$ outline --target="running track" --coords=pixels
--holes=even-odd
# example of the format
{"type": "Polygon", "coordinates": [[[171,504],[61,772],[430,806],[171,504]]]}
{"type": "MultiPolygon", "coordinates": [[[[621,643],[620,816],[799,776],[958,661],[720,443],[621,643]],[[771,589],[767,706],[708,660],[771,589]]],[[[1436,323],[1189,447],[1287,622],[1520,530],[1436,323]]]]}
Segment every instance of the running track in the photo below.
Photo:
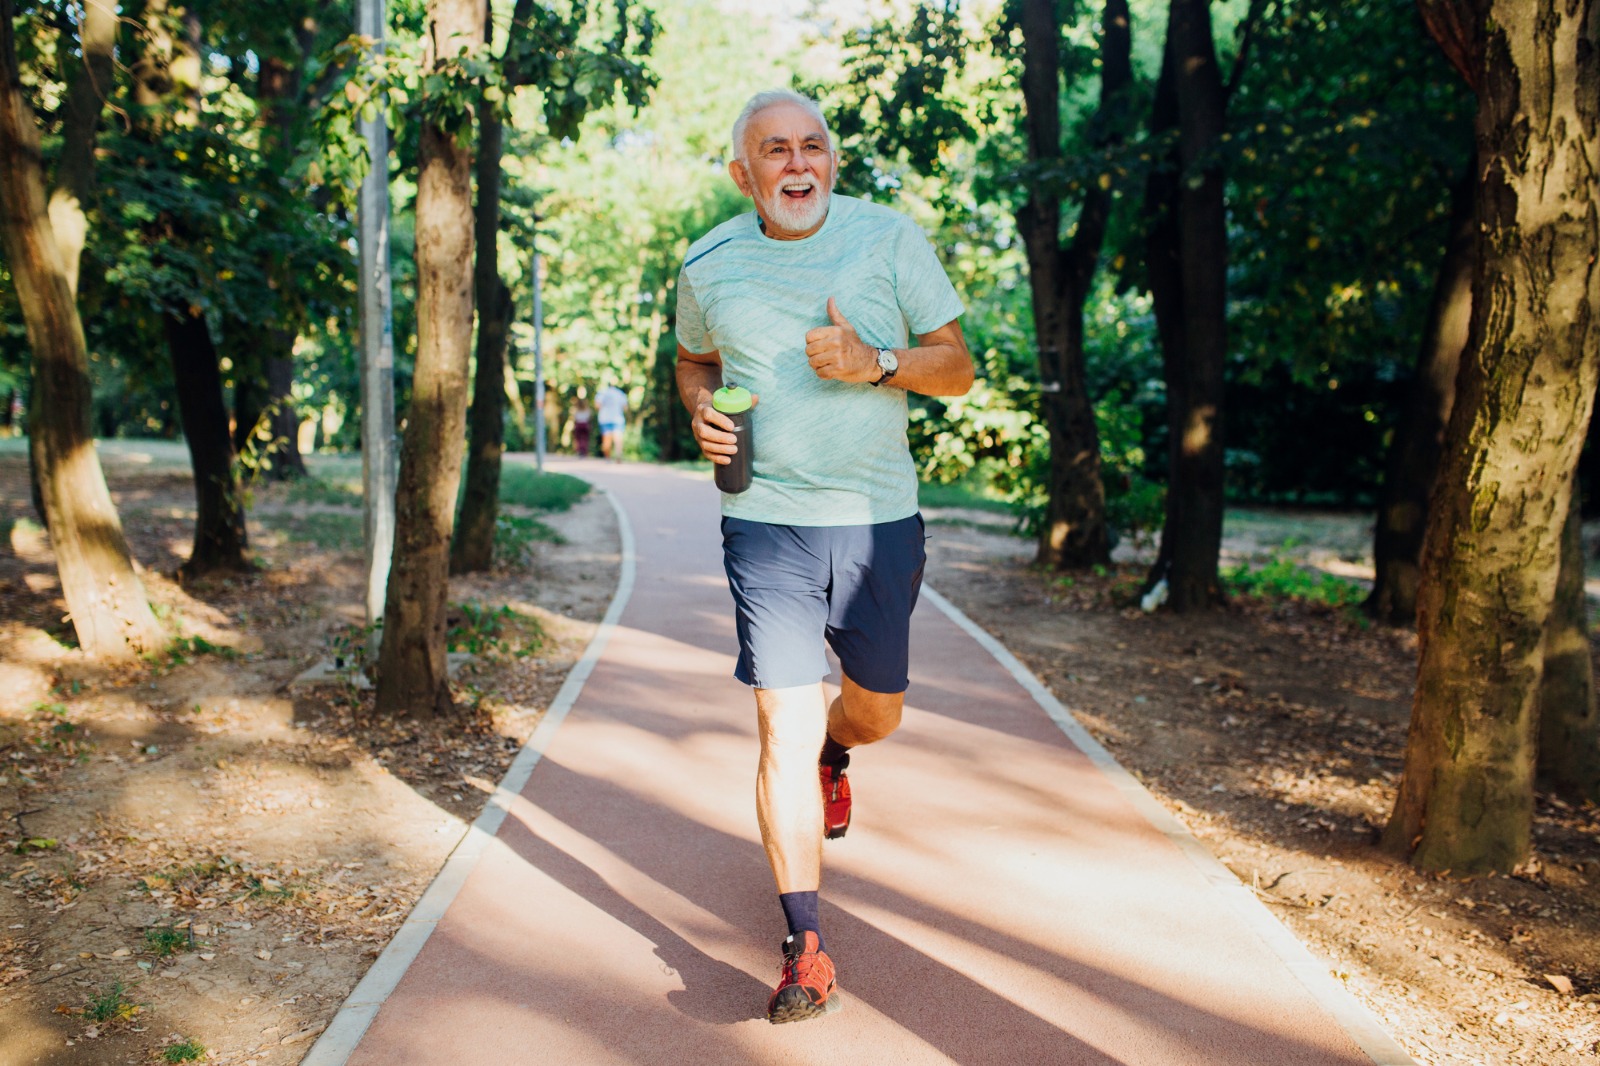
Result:
{"type": "Polygon", "coordinates": [[[599,635],[494,799],[402,929],[304,1060],[307,1065],[560,1064],[1169,1064],[1173,1066],[1404,1063],[1412,1062],[1311,956],[998,646],[931,592],[914,616],[912,682],[901,732],[853,760],[854,821],[848,836],[825,847],[822,920],[845,1000],[844,1011],[810,1022],[771,1027],[762,1016],[785,929],[755,830],[753,701],[730,676],[735,648],[731,601],[721,571],[716,492],[705,478],[660,467],[552,462],[607,489],[625,524],[623,582],[599,635]]]}

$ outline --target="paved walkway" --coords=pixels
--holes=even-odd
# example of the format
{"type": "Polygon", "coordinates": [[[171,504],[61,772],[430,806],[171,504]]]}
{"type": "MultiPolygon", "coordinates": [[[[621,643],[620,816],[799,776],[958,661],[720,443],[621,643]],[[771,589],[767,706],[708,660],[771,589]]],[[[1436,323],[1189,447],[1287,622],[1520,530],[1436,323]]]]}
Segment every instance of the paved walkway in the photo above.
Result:
{"type": "Polygon", "coordinates": [[[912,687],[902,731],[854,759],[855,819],[848,837],[826,846],[822,919],[841,977],[844,1011],[807,1023],[771,1027],[762,1017],[784,930],[752,813],[755,736],[750,695],[730,677],[735,647],[731,602],[721,571],[716,495],[708,480],[659,467],[555,463],[608,489],[626,522],[624,577],[594,660],[579,666],[492,805],[305,1061],[309,1064],[923,1064],[1409,1064],[1363,1009],[995,643],[932,592],[914,617],[912,687]]]}

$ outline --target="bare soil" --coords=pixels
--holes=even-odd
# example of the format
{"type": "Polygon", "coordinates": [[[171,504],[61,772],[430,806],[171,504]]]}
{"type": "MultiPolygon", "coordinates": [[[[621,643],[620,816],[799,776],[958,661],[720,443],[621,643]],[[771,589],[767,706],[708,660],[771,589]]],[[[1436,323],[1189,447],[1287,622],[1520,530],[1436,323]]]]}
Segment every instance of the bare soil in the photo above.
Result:
{"type": "MultiPolygon", "coordinates": [[[[360,641],[359,520],[348,507],[261,491],[251,516],[261,572],[180,588],[170,577],[187,553],[194,505],[180,450],[106,448],[107,471],[147,585],[176,636],[178,653],[132,669],[98,669],[71,650],[46,537],[28,522],[25,458],[0,456],[0,678],[0,1063],[147,1064],[194,1040],[209,1063],[297,1063],[434,875],[538,719],[592,632],[615,586],[620,544],[608,505],[596,495],[545,519],[566,542],[538,545],[528,565],[452,583],[451,600],[519,611],[457,682],[464,719],[441,727],[373,721],[368,695],[345,682],[304,689],[289,683],[310,665],[360,641]]],[[[1600,811],[1540,797],[1537,861],[1514,877],[1462,879],[1421,875],[1379,853],[1373,841],[1392,801],[1409,707],[1415,639],[1322,607],[1245,600],[1206,618],[1141,613],[1131,602],[1138,564],[1066,582],[1029,569],[1031,547],[979,512],[931,513],[930,583],[996,635],[1364,1001],[1420,1063],[1600,1064],[1600,811]]],[[[1364,520],[1307,519],[1311,561],[1330,571],[1359,574],[1364,520]]],[[[1229,541],[1240,555],[1274,548],[1282,524],[1267,523],[1229,541]]]]}
{"type": "Polygon", "coordinates": [[[373,720],[370,695],[352,677],[308,688],[290,684],[310,666],[362,645],[360,511],[334,504],[288,504],[284,489],[257,490],[251,530],[261,572],[179,587],[172,577],[192,537],[192,483],[166,447],[105,450],[108,476],[148,590],[178,642],[175,653],[133,669],[100,669],[60,642],[71,640],[46,538],[30,521],[25,459],[0,455],[0,529],[9,533],[0,564],[0,1063],[89,1065],[160,1062],[188,1041],[204,1049],[201,1061],[282,1066],[299,1060],[409,912],[539,719],[590,638],[615,588],[621,548],[610,506],[594,493],[565,512],[540,516],[565,542],[537,544],[528,565],[451,582],[451,601],[513,610],[496,636],[464,636],[480,653],[456,678],[461,721],[434,725],[373,720]]]}

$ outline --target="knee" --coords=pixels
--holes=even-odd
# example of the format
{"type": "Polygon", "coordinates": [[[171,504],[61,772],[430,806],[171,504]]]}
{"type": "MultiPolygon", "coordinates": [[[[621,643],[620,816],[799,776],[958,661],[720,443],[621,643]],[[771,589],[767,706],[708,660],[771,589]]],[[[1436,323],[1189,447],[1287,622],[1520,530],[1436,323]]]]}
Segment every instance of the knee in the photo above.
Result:
{"type": "Polygon", "coordinates": [[[903,711],[903,694],[890,694],[872,693],[859,689],[845,695],[843,708],[856,744],[872,743],[886,738],[896,730],[901,723],[903,711]]]}

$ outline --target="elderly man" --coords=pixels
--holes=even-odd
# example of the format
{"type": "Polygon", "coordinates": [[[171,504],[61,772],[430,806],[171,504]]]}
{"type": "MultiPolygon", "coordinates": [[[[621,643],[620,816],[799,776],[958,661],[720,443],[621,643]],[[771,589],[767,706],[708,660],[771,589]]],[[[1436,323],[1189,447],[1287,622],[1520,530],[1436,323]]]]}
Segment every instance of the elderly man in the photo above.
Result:
{"type": "Polygon", "coordinates": [[[722,497],[724,560],[735,603],[740,652],[734,676],[754,688],[760,743],[756,794],[759,828],[789,928],[778,986],[766,1007],[772,1023],[807,1019],[839,1008],[833,963],[825,950],[818,914],[822,838],[843,836],[850,822],[849,750],[885,738],[899,725],[907,679],[909,619],[919,591],[925,556],[915,470],[906,439],[907,391],[939,396],[962,395],[973,382],[972,362],[957,318],[964,309],[919,227],[891,209],[832,193],[838,162],[824,117],[814,101],[785,89],[752,97],[734,123],[730,176],[755,209],[714,228],[690,248],[678,281],[677,381],[701,450],[715,464],[727,464],[738,447],[733,423],[713,406],[712,394],[726,382],[749,388],[757,402],[749,414],[754,476],[747,492],[722,497]],[[841,663],[841,692],[829,703],[821,680],[829,673],[825,643],[841,663]]]}

